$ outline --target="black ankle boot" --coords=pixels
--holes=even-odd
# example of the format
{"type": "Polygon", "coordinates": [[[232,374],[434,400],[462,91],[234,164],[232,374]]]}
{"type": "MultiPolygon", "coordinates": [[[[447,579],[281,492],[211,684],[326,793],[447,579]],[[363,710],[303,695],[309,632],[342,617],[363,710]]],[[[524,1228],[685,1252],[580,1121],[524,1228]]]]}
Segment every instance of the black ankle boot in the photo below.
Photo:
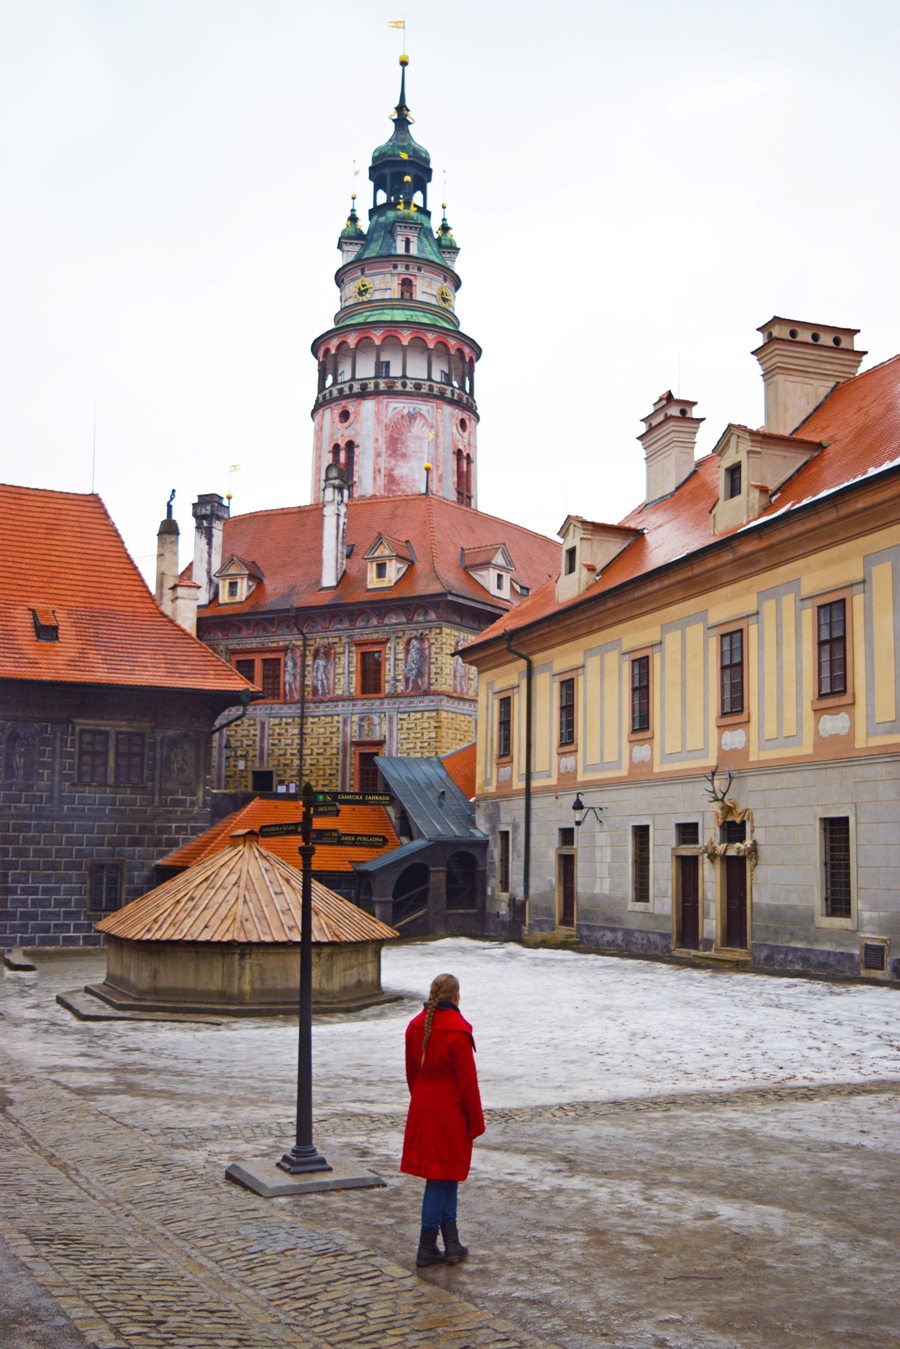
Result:
{"type": "Polygon", "coordinates": [[[437,1245],[438,1230],[421,1227],[419,1244],[416,1256],[416,1267],[424,1267],[438,1263],[444,1263],[445,1257],[437,1245]]]}
{"type": "Polygon", "coordinates": [[[441,1231],[444,1243],[446,1263],[451,1264],[457,1263],[468,1255],[468,1248],[460,1243],[456,1221],[444,1220],[441,1224],[441,1231]]]}

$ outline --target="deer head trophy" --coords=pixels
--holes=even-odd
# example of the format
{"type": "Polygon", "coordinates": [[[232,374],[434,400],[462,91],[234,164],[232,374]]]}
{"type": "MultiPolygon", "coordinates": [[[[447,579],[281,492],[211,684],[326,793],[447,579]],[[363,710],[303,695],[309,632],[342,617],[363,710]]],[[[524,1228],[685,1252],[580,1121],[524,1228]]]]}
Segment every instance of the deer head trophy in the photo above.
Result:
{"type": "Polygon", "coordinates": [[[704,776],[704,780],[709,786],[709,800],[720,805],[724,804],[734,778],[734,772],[727,768],[723,770],[727,775],[727,782],[721,790],[717,789],[716,780],[720,772],[717,765],[710,773],[704,776]]]}

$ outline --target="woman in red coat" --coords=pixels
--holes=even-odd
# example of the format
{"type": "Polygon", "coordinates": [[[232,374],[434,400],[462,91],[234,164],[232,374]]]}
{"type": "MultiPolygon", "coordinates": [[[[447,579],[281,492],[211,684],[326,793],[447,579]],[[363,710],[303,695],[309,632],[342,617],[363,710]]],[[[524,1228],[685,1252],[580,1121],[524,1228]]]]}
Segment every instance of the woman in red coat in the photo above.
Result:
{"type": "Polygon", "coordinates": [[[421,1267],[440,1262],[455,1264],[469,1252],[459,1241],[457,1226],[457,1186],[468,1177],[473,1142],[485,1129],[475,1064],[472,1028],[459,1011],[459,981],[447,973],[434,979],[425,1008],[409,1023],[406,1033],[406,1074],[411,1096],[400,1170],[426,1179],[422,1208],[421,1232],[416,1264],[421,1267]],[[443,1235],[444,1252],[437,1245],[438,1231],[443,1235]]]}

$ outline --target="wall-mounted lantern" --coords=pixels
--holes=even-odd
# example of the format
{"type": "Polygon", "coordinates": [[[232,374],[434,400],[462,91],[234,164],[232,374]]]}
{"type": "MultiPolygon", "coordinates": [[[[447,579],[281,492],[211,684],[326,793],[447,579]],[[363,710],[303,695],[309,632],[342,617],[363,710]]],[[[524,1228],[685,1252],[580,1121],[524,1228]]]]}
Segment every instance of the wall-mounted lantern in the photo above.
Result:
{"type": "Polygon", "coordinates": [[[594,815],[598,823],[602,823],[601,818],[601,813],[605,808],[601,806],[585,806],[579,791],[576,796],[572,806],[572,809],[575,814],[574,822],[576,827],[580,827],[588,816],[592,814],[594,815]]]}

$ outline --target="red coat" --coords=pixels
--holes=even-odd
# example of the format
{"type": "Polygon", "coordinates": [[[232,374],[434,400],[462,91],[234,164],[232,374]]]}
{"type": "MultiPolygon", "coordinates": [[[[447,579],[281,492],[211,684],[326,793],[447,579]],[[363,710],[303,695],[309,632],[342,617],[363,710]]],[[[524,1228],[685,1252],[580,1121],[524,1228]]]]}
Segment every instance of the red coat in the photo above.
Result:
{"type": "Polygon", "coordinates": [[[406,1126],[400,1171],[428,1179],[464,1181],[469,1173],[473,1140],[485,1132],[485,1127],[474,1059],[475,1046],[471,1026],[456,1008],[435,1010],[424,1067],[420,1067],[426,1014],[424,1010],[409,1023],[406,1033],[406,1070],[411,1099],[406,1126]]]}

